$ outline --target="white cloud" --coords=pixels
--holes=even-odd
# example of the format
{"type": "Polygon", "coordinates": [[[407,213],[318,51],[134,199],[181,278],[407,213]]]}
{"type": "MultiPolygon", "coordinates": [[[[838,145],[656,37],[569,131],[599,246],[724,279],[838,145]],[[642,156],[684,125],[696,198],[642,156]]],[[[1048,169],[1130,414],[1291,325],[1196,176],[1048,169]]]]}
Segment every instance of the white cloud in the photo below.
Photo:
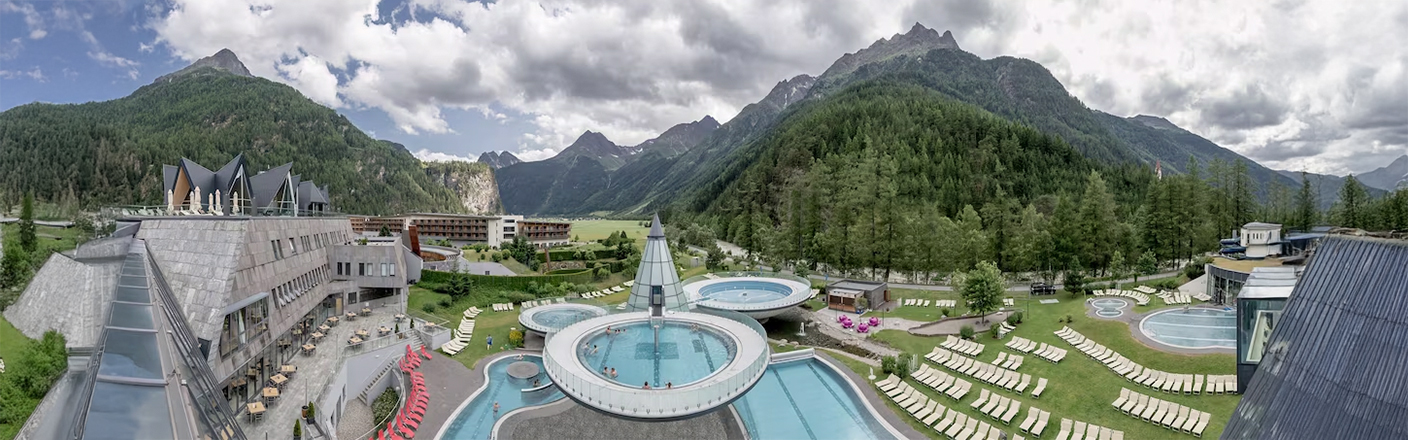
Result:
{"type": "Polygon", "coordinates": [[[0,13],[18,13],[22,15],[25,23],[29,31],[27,36],[31,39],[36,40],[44,38],[48,32],[44,29],[45,23],[40,13],[36,10],[32,4],[16,4],[8,1],[0,2],[0,13]]]}
{"type": "Polygon", "coordinates": [[[13,70],[0,70],[0,78],[9,79],[28,78],[33,80],[42,82],[47,80],[47,79],[39,67],[36,66],[29,70],[11,71],[13,70]]]}
{"type": "Polygon", "coordinates": [[[480,110],[488,119],[502,119],[497,108],[520,114],[536,128],[524,135],[516,153],[526,160],[550,156],[585,130],[601,131],[619,144],[636,144],[673,125],[709,114],[724,122],[742,107],[761,98],[775,82],[802,73],[819,74],[835,59],[921,22],[934,29],[952,29],[961,46],[983,57],[1010,55],[1037,60],[1089,106],[1119,115],[1156,114],[1271,166],[1334,172],[1359,171],[1408,148],[1408,123],[1395,118],[1406,98],[1408,54],[1408,3],[1385,0],[1346,3],[1335,0],[1252,2],[1205,0],[1170,3],[1099,0],[1079,2],[960,0],[906,0],[890,2],[847,2],[835,0],[618,0],[504,0],[488,3],[459,0],[411,0],[411,5],[381,17],[377,0],[174,0],[171,8],[157,12],[150,25],[161,42],[182,58],[193,60],[230,46],[256,75],[281,79],[327,105],[380,108],[406,133],[454,132],[442,109],[480,110]]]}
{"type": "Polygon", "coordinates": [[[472,158],[450,154],[430,151],[427,149],[419,149],[412,154],[421,161],[430,162],[444,162],[451,161],[474,162],[477,161],[472,158]]]}
{"type": "Polygon", "coordinates": [[[145,43],[139,42],[139,52],[146,53],[150,53],[154,51],[155,47],[154,45],[145,43]]]}

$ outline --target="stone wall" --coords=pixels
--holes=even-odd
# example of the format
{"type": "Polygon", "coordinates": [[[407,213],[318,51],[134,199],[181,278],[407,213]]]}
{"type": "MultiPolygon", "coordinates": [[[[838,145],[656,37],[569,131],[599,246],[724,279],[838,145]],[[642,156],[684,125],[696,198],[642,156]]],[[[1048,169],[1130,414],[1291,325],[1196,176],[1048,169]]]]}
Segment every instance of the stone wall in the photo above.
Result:
{"type": "Polygon", "coordinates": [[[57,330],[66,337],[66,347],[93,347],[102,327],[108,304],[114,292],[122,260],[114,260],[89,264],[77,261],[65,255],[54,253],[38,272],[16,302],[5,310],[4,315],[8,321],[28,337],[37,339],[50,329],[57,330]]]}

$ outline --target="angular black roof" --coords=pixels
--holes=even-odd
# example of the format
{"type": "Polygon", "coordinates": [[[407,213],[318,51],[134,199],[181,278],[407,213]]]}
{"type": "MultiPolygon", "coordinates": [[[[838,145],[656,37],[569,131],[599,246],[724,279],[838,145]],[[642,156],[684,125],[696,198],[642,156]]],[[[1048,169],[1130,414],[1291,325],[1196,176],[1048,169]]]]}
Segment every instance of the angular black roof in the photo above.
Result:
{"type": "Polygon", "coordinates": [[[1269,338],[1265,355],[1222,435],[1221,439],[1253,439],[1408,438],[1408,241],[1334,236],[1323,242],[1292,293],[1278,325],[1269,338]]]}
{"type": "Polygon", "coordinates": [[[254,204],[258,207],[266,207],[273,203],[279,189],[288,177],[293,164],[291,162],[260,173],[250,178],[251,190],[254,195],[254,204]]]}

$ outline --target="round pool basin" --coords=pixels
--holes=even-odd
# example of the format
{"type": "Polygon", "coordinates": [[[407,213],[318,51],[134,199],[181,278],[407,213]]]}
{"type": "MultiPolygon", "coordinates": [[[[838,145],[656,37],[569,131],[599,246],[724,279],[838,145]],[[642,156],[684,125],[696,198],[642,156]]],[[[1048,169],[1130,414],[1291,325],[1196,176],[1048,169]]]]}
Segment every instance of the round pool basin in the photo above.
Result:
{"type": "Polygon", "coordinates": [[[519,322],[527,329],[544,334],[558,331],[572,324],[586,320],[606,315],[607,311],[599,307],[585,304],[567,303],[557,303],[525,309],[519,316],[519,322]]]}
{"type": "Polygon", "coordinates": [[[756,319],[770,318],[804,302],[811,297],[811,286],[801,282],[781,278],[759,277],[729,277],[703,280],[684,285],[684,289],[697,306],[712,309],[740,312],[756,319]]]}
{"type": "Polygon", "coordinates": [[[1194,349],[1235,349],[1236,316],[1234,312],[1221,309],[1202,307],[1184,309],[1179,308],[1161,311],[1148,315],[1140,322],[1140,330],[1148,337],[1158,342],[1174,347],[1194,349]]]}
{"type": "Polygon", "coordinates": [[[731,339],[710,328],[683,323],[666,321],[659,329],[659,344],[655,344],[655,332],[649,322],[637,322],[611,327],[611,334],[604,329],[589,335],[578,351],[579,361],[588,366],[600,377],[628,387],[642,387],[648,382],[653,389],[686,385],[708,377],[733,360],[736,350],[731,339]],[[616,369],[614,377],[603,369],[616,369]]]}
{"type": "Polygon", "coordinates": [[[1108,298],[1102,298],[1091,301],[1091,305],[1096,309],[1094,313],[1099,317],[1110,318],[1121,316],[1123,313],[1122,309],[1130,304],[1122,299],[1108,298]]]}

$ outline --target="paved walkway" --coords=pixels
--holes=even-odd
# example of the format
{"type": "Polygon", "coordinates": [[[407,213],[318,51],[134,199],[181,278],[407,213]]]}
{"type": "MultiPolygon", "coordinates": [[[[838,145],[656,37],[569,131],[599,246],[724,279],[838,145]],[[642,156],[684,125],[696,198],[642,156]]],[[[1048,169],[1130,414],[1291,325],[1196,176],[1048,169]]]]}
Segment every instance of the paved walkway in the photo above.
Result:
{"type": "Polygon", "coordinates": [[[974,316],[951,319],[927,324],[908,330],[912,334],[923,336],[954,335],[959,334],[962,327],[966,325],[972,325],[975,332],[987,331],[1005,320],[1012,311],[999,311],[982,318],[974,316]]]}
{"type": "Polygon", "coordinates": [[[808,318],[816,323],[812,328],[825,334],[845,344],[855,345],[882,356],[894,356],[900,354],[900,352],[886,345],[879,344],[869,340],[868,334],[860,334],[853,331],[840,328],[839,324],[835,324],[835,316],[831,314],[828,320],[823,313],[814,312],[809,314],[808,318]]]}
{"type": "MultiPolygon", "coordinates": [[[[246,436],[251,439],[284,438],[290,434],[295,420],[301,418],[302,405],[320,398],[329,378],[339,369],[343,360],[341,356],[347,341],[357,329],[367,329],[374,337],[377,327],[384,325],[394,329],[394,315],[399,312],[399,306],[376,308],[372,315],[349,321],[343,316],[340,323],[329,330],[313,355],[293,354],[288,362],[297,367],[298,371],[284,386],[278,399],[268,407],[261,420],[250,422],[246,406],[241,406],[239,415],[246,436]]],[[[309,427],[304,425],[305,438],[309,436],[309,427]]],[[[295,353],[299,348],[295,345],[289,349],[295,353]]],[[[320,412],[326,409],[318,408],[320,412]]]]}
{"type": "Polygon", "coordinates": [[[358,440],[365,437],[367,433],[373,430],[374,424],[372,409],[360,400],[354,398],[347,402],[337,427],[338,439],[358,440]]]}
{"type": "Polygon", "coordinates": [[[453,413],[476,391],[484,385],[485,378],[482,368],[489,363],[485,360],[516,354],[512,352],[486,358],[479,361],[476,369],[471,370],[459,362],[451,359],[438,352],[434,352],[432,359],[422,363],[418,371],[424,374],[430,399],[425,415],[417,430],[417,437],[431,438],[446,424],[453,413]]]}
{"type": "Polygon", "coordinates": [[[635,421],[610,416],[582,406],[571,399],[564,399],[544,407],[515,413],[500,421],[499,438],[518,440],[607,439],[638,439],[743,440],[747,438],[742,426],[738,424],[730,405],[706,414],[688,419],[664,422],[635,421]]]}

